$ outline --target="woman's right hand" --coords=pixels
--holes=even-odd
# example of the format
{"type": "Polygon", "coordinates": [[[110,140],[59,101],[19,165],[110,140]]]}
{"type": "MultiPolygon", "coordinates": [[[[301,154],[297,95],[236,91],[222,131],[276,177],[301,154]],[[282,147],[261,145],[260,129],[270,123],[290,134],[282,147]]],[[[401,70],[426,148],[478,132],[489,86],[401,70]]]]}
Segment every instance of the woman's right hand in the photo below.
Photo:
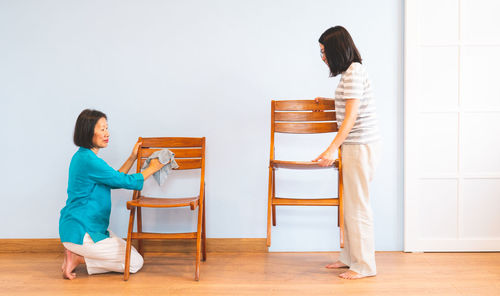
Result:
{"type": "Polygon", "coordinates": [[[141,174],[143,175],[144,179],[146,179],[162,168],[163,168],[165,164],[163,164],[156,158],[150,161],[149,165],[146,169],[142,170],[141,174]]]}
{"type": "Polygon", "coordinates": [[[155,172],[161,169],[166,164],[162,164],[157,158],[151,160],[149,165],[148,168],[150,168],[155,172]]]}
{"type": "MultiPolygon", "coordinates": [[[[327,100],[328,98],[321,97],[317,97],[314,99],[315,103],[318,103],[323,100],[327,100]]],[[[316,110],[311,110],[314,112],[321,112],[324,110],[314,109],[316,110]]]]}
{"type": "Polygon", "coordinates": [[[320,100],[324,100],[326,98],[321,97],[317,97],[313,100],[317,103],[319,103],[320,100]]]}

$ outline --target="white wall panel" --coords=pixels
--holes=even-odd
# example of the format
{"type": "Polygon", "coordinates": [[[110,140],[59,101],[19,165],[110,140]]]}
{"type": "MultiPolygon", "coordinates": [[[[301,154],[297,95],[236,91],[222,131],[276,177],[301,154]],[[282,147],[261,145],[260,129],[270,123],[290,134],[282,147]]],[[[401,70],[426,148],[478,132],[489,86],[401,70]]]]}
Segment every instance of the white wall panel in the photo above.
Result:
{"type": "Polygon", "coordinates": [[[456,108],[458,105],[458,51],[457,47],[453,46],[451,47],[424,47],[420,48],[420,63],[418,80],[419,100],[419,106],[421,111],[431,110],[456,108]]]}
{"type": "Polygon", "coordinates": [[[430,174],[456,174],[458,169],[457,159],[458,157],[458,118],[457,114],[443,113],[429,113],[421,115],[421,127],[419,130],[420,143],[418,156],[420,160],[421,172],[423,176],[430,174]]]}
{"type": "Polygon", "coordinates": [[[458,37],[458,33],[459,33],[457,25],[458,21],[458,2],[455,0],[423,0],[418,1],[419,30],[419,41],[422,43],[440,43],[455,42],[458,37]]]}
{"type": "Polygon", "coordinates": [[[470,109],[485,109],[489,110],[493,108],[500,111],[500,93],[499,89],[500,77],[500,60],[499,47],[489,47],[465,46],[462,50],[462,60],[461,85],[463,106],[470,109]]]}
{"type": "Polygon", "coordinates": [[[467,43],[492,44],[500,44],[500,27],[499,23],[500,1],[494,0],[462,0],[462,23],[461,21],[462,39],[467,43]]]}
{"type": "Polygon", "coordinates": [[[466,179],[463,183],[463,208],[466,209],[463,213],[462,234],[463,238],[478,239],[500,239],[500,179],[466,179]]]}
{"type": "Polygon", "coordinates": [[[424,179],[419,182],[419,187],[420,205],[419,209],[420,227],[420,233],[419,237],[425,239],[456,239],[458,233],[457,230],[457,180],[446,180],[448,179],[434,180],[424,179]]]}
{"type": "Polygon", "coordinates": [[[500,173],[500,113],[489,113],[476,112],[472,113],[467,113],[463,115],[463,126],[462,130],[463,136],[463,152],[462,156],[463,168],[463,172],[467,175],[473,173],[479,174],[486,173],[491,174],[500,173]]]}

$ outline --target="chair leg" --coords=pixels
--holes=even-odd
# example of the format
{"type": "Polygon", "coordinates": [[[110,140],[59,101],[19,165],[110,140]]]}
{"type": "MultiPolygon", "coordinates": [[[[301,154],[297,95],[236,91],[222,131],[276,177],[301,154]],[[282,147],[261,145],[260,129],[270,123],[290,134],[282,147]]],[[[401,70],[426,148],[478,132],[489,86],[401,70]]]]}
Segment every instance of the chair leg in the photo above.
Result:
{"type": "Polygon", "coordinates": [[[267,238],[266,242],[268,248],[271,244],[271,237],[272,209],[272,192],[273,180],[272,176],[273,174],[273,170],[271,166],[269,168],[269,177],[268,196],[268,206],[267,225],[267,238]]]}
{"type": "MultiPolygon", "coordinates": [[[[137,232],[140,233],[142,232],[142,209],[143,208],[139,207],[137,209],[137,232]]],[[[138,252],[143,256],[144,256],[144,252],[143,241],[144,240],[140,239],[138,241],[138,252]]]]}
{"type": "Polygon", "coordinates": [[[344,229],[343,225],[339,228],[340,230],[340,248],[344,248],[344,229]]]}
{"type": "Polygon", "coordinates": [[[274,205],[272,205],[272,225],[275,226],[276,226],[276,206],[274,205]]]}
{"type": "Polygon", "coordinates": [[[196,247],[196,259],[195,276],[195,280],[199,282],[200,275],[200,271],[201,251],[201,234],[203,217],[204,205],[203,203],[200,203],[198,210],[198,222],[197,226],[196,247]]]}
{"type": "Polygon", "coordinates": [[[339,148],[339,160],[338,181],[338,197],[339,201],[338,212],[338,222],[340,237],[340,248],[344,248],[344,217],[343,196],[343,172],[341,156],[341,151],[339,148]]]}
{"type": "Polygon", "coordinates": [[[206,261],[207,256],[206,251],[206,225],[205,214],[206,210],[205,203],[205,194],[204,197],[203,204],[203,208],[202,227],[202,261],[206,261]]]}
{"type": "Polygon", "coordinates": [[[128,230],[126,248],[125,260],[124,279],[126,282],[129,278],[130,270],[130,265],[131,245],[131,240],[132,234],[136,208],[132,207],[130,211],[129,225],[128,230]]]}
{"type": "MultiPolygon", "coordinates": [[[[275,170],[272,170],[272,181],[273,179],[272,185],[273,183],[272,190],[272,198],[274,201],[275,195],[275,170]]],[[[276,226],[276,206],[274,205],[272,205],[272,222],[273,226],[276,226]]]]}
{"type": "Polygon", "coordinates": [[[338,227],[340,227],[341,215],[340,216],[341,210],[341,177],[341,173],[339,169],[338,174],[338,193],[337,191],[338,195],[339,204],[337,208],[338,210],[338,216],[337,214],[338,219],[337,223],[338,227]]]}

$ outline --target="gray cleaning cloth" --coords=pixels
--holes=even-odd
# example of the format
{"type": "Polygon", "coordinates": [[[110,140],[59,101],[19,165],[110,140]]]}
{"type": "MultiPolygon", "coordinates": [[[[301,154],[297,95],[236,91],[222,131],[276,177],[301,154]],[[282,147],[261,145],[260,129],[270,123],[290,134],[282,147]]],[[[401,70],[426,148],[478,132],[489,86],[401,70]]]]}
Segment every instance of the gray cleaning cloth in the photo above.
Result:
{"type": "Polygon", "coordinates": [[[160,163],[165,164],[161,169],[153,174],[155,179],[159,185],[162,185],[167,178],[168,173],[172,170],[179,167],[174,158],[175,154],[168,149],[163,149],[158,151],[157,151],[152,154],[146,160],[143,166],[143,169],[147,167],[152,159],[158,158],[160,163]]]}

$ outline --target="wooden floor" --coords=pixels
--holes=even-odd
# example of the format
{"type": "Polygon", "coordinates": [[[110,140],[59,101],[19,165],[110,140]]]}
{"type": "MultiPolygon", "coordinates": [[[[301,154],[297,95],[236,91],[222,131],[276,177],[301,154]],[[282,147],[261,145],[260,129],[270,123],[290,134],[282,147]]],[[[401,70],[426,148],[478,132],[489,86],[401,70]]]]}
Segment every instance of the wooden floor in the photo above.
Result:
{"type": "Polygon", "coordinates": [[[500,253],[421,253],[381,252],[377,254],[378,273],[376,277],[352,281],[341,279],[337,277],[341,270],[329,270],[322,267],[337,257],[338,253],[209,253],[208,261],[202,264],[200,282],[194,282],[193,277],[194,273],[193,256],[189,254],[146,254],[144,267],[139,273],[133,274],[128,282],[124,282],[121,274],[113,273],[88,276],[84,266],[77,268],[77,279],[70,281],[61,279],[60,266],[62,262],[62,254],[48,253],[32,253],[0,254],[0,295],[192,295],[386,295],[408,296],[413,295],[500,295],[500,253]]]}

